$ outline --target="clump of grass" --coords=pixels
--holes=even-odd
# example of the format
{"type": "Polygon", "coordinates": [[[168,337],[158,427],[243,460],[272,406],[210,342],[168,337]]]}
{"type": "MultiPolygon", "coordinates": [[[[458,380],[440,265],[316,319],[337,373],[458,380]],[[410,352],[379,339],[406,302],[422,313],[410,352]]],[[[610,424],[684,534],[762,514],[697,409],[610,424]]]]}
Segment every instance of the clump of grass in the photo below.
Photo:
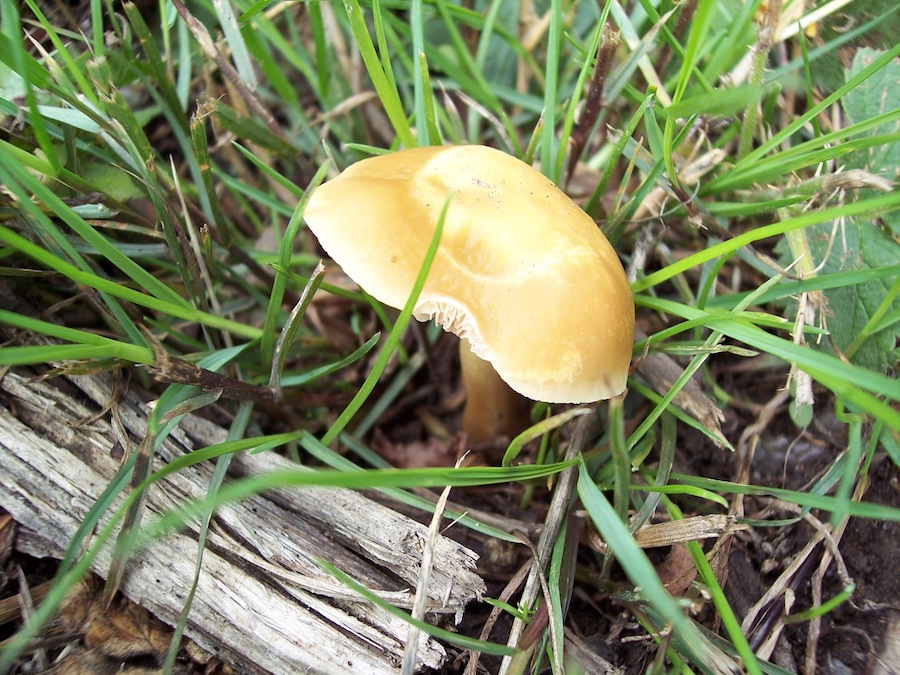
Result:
{"type": "MultiPolygon", "coordinates": [[[[9,666],[75,578],[87,569],[90,557],[74,558],[116,493],[131,488],[131,496],[89,550],[118,533],[117,570],[134,551],[141,526],[138,494],[154,479],[195,462],[217,459],[222,481],[230,453],[280,445],[337,471],[287,473],[216,485],[208,497],[151,526],[156,537],[194,514],[210,519],[216,504],[282,485],[313,484],[382,489],[417,506],[425,505],[408,488],[479,485],[558,476],[546,527],[509,646],[526,648],[502,666],[508,672],[537,672],[544,657],[557,672],[564,668],[566,613],[576,585],[631,611],[658,647],[655,666],[727,672],[737,658],[749,672],[776,672],[759,652],[753,626],[742,626],[722,591],[726,571],[696,540],[687,544],[697,577],[690,597],[709,606],[722,633],[713,637],[667,588],[633,534],[658,510],[674,521],[690,512],[744,519],[744,496],[782,500],[798,511],[781,528],[816,509],[837,533],[851,517],[899,520],[900,510],[859,501],[857,490],[879,452],[900,463],[895,347],[898,305],[896,154],[900,105],[875,96],[883,77],[895,77],[900,47],[858,52],[831,90],[818,88],[810,72],[898,11],[888,7],[844,35],[816,42],[801,32],[787,42],[777,3],[758,16],[758,3],[637,3],[629,14],[617,2],[525,3],[519,16],[504,2],[306,3],[291,5],[239,2],[187,7],[177,0],[145,13],[127,2],[120,11],[94,2],[83,24],[70,25],[33,2],[2,1],[0,48],[0,240],[7,278],[28,277],[57,310],[75,301],[90,309],[94,325],[69,325],[53,312],[42,318],[2,308],[0,320],[10,328],[55,339],[52,345],[9,344],[0,351],[3,366],[74,364],[102,370],[152,364],[164,385],[139,374],[139,383],[160,395],[148,437],[98,504],[61,566],[54,592],[1,658],[9,666]],[[631,269],[638,316],[648,336],[636,343],[635,356],[659,352],[679,355],[685,372],[668,391],[656,392],[639,372],[625,401],[602,406],[581,426],[545,434],[535,466],[388,471],[367,444],[367,433],[424,364],[420,350],[439,338],[429,329],[422,343],[403,339],[411,308],[392,316],[363,294],[326,283],[301,216],[310,193],[327,176],[371,152],[403,146],[463,142],[492,144],[531,162],[561,185],[589,184],[581,197],[631,269]],[[807,491],[749,483],[747,470],[772,409],[719,380],[713,364],[725,357],[767,363],[776,385],[765,396],[790,409],[799,430],[831,406],[848,441],[807,491]],[[234,412],[229,443],[200,451],[151,475],[146,458],[183,415],[217,403],[234,412]],[[743,465],[729,480],[673,471],[687,429],[738,448],[743,465]],[[762,423],[729,439],[672,403],[694,374],[706,378],[717,405],[762,423]],[[288,434],[274,434],[253,412],[255,404],[282,403],[300,395],[347,405],[315,404],[288,434]],[[585,566],[568,511],[573,493],[606,547],[585,566]],[[342,313],[328,335],[305,314],[318,302],[342,313]],[[541,596],[546,610],[519,642],[523,621],[541,596]],[[334,443],[350,450],[352,459],[333,452],[334,443]]],[[[461,521],[489,537],[516,538],[470,519],[461,521]]],[[[824,602],[802,618],[814,621],[836,604],[824,602]]]]}

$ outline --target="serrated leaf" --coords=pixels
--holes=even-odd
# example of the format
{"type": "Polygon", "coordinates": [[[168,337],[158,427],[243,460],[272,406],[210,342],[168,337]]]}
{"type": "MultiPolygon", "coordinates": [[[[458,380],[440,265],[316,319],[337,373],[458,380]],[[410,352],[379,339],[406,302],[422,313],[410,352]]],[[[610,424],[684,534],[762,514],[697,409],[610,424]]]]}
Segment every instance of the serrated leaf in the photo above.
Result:
{"type": "MultiPolygon", "coordinates": [[[[811,265],[818,275],[845,274],[894,266],[900,261],[900,210],[895,209],[880,213],[878,223],[866,217],[849,217],[837,222],[837,227],[830,223],[815,224],[802,232],[811,257],[811,265]]],[[[877,311],[884,312],[894,278],[884,277],[878,280],[832,287],[823,291],[827,301],[826,322],[832,346],[851,357],[855,364],[876,372],[883,372],[895,365],[897,334],[896,323],[874,333],[858,345],[854,342],[877,311]]],[[[848,118],[847,124],[858,124],[900,108],[900,61],[888,62],[842,98],[841,103],[848,118]]],[[[862,169],[894,183],[900,171],[900,143],[883,143],[868,145],[843,157],[844,169],[862,169]]],[[[844,75],[848,81],[884,54],[878,50],[863,48],[858,50],[851,66],[844,75]]],[[[868,130],[862,137],[886,136],[900,131],[900,121],[894,120],[868,130]]],[[[778,248],[782,263],[788,265],[794,257],[783,242],[778,248]]],[[[864,199],[875,194],[875,190],[860,190],[847,195],[847,199],[864,199]]],[[[900,311],[900,301],[895,299],[888,311],[900,311]]],[[[822,346],[830,349],[826,341],[822,346]]]]}
{"type": "MultiPolygon", "coordinates": [[[[900,244],[869,220],[851,218],[835,230],[831,224],[824,223],[811,226],[805,232],[814,266],[822,265],[817,274],[836,274],[868,269],[877,269],[897,264],[900,259],[900,244]]],[[[826,326],[834,346],[844,353],[881,305],[890,289],[892,278],[882,279],[831,288],[824,291],[827,302],[826,326]]],[[[876,372],[883,372],[893,364],[893,352],[897,338],[896,327],[891,327],[870,336],[851,357],[855,364],[876,372]]],[[[785,247],[778,248],[786,256],[781,259],[786,262],[789,256],[785,247]]],[[[900,309],[900,302],[894,301],[894,309],[900,309]]]]}
{"type": "MultiPolygon", "coordinates": [[[[900,61],[895,60],[890,62],[845,96],[841,105],[852,123],[862,122],[892,110],[900,110],[900,61]]],[[[894,182],[900,178],[900,143],[887,143],[850,154],[846,158],[847,167],[864,169],[894,182]]],[[[852,64],[846,73],[846,78],[850,79],[879,57],[883,52],[868,48],[862,48],[857,51],[852,64]]],[[[896,120],[871,130],[869,135],[883,135],[900,132],[900,121],[896,120]]],[[[895,235],[900,235],[900,211],[896,210],[885,214],[884,219],[895,235]]]]}
{"type": "MultiPolygon", "coordinates": [[[[826,270],[863,269],[895,264],[900,258],[900,245],[896,238],[900,233],[900,209],[884,213],[883,220],[894,234],[891,238],[869,220],[854,218],[849,221],[845,230],[846,236],[837,242],[844,251],[835,250],[832,260],[826,263],[826,270]]],[[[833,316],[831,328],[833,342],[840,348],[846,348],[883,300],[889,289],[889,280],[835,289],[826,293],[833,316]]],[[[842,99],[844,111],[853,123],[867,120],[891,110],[900,109],[900,62],[894,59],[842,99]]],[[[849,168],[861,168],[895,182],[900,176],[900,143],[889,143],[848,155],[846,160],[849,168]]],[[[889,328],[866,341],[854,356],[855,363],[881,372],[890,365],[897,338],[896,330],[889,328]]],[[[846,75],[847,80],[862,70],[883,53],[878,50],[863,48],[858,50],[846,75]]],[[[900,131],[900,120],[871,129],[870,135],[890,134],[900,131]]]]}

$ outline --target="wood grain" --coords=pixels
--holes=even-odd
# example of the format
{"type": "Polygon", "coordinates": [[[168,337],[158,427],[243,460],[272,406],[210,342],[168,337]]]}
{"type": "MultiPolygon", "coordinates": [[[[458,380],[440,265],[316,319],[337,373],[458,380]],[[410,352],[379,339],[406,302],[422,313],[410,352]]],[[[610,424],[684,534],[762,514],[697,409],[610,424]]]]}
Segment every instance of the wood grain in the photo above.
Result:
{"type": "MultiPolygon", "coordinates": [[[[192,605],[187,635],[207,650],[240,670],[277,673],[395,672],[403,651],[407,624],[361,600],[317,566],[316,558],[326,559],[397,606],[410,607],[427,531],[426,527],[350,490],[308,488],[279,490],[220,507],[209,534],[198,588],[192,605]]],[[[69,376],[37,381],[26,373],[10,371],[0,381],[0,395],[6,399],[0,410],[0,505],[13,515],[20,529],[16,547],[34,556],[60,558],[81,520],[120,465],[123,456],[139,443],[145,433],[148,408],[132,393],[112,407],[113,383],[108,376],[69,376]]],[[[148,544],[129,562],[122,591],[168,624],[176,621],[190,586],[198,551],[196,522],[179,532],[148,544]]],[[[473,572],[476,554],[446,537],[440,537],[429,589],[429,620],[460,620],[466,604],[482,595],[485,583],[473,572]]],[[[206,462],[169,476],[149,490],[146,500],[149,519],[187,500],[204,496],[213,468],[206,462]]],[[[194,449],[225,441],[226,430],[189,414],[158,449],[155,468],[194,449]]],[[[230,471],[239,477],[289,467],[289,461],[272,453],[235,456],[230,471]]],[[[438,668],[446,655],[440,643],[422,639],[418,653],[418,665],[438,668]]],[[[93,570],[105,578],[112,558],[108,548],[96,559],[93,570]]]]}

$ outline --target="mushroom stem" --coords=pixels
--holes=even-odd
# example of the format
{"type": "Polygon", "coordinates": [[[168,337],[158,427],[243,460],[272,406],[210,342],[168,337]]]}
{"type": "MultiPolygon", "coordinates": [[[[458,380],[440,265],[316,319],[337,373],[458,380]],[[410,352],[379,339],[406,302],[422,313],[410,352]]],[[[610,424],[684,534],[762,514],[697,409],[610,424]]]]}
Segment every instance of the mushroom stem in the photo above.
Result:
{"type": "Polygon", "coordinates": [[[464,339],[460,339],[460,355],[462,375],[467,397],[462,419],[462,427],[472,445],[479,445],[494,442],[503,436],[511,440],[528,426],[528,406],[525,398],[511,389],[500,377],[489,362],[480,358],[472,352],[470,343],[464,339]]]}

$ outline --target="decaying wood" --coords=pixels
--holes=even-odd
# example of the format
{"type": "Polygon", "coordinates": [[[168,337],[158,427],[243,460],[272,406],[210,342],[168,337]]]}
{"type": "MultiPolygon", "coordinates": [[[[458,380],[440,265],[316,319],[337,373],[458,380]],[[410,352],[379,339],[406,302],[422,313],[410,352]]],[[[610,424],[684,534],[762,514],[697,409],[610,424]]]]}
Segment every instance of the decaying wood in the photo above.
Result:
{"type": "MultiPolygon", "coordinates": [[[[187,633],[198,644],[239,669],[257,672],[394,672],[402,655],[408,625],[364,601],[319,568],[315,559],[326,559],[397,606],[410,607],[427,528],[354,492],[340,489],[279,489],[219,508],[208,538],[199,585],[193,601],[187,633]]],[[[0,394],[7,402],[0,409],[0,505],[11,513],[21,528],[17,545],[30,555],[60,557],[82,519],[120,465],[121,459],[145,435],[147,407],[131,394],[109,411],[105,411],[112,392],[109,377],[70,376],[40,381],[26,375],[8,371],[0,381],[0,394]]],[[[128,565],[121,591],[171,625],[178,618],[193,576],[197,553],[196,522],[179,532],[148,544],[128,565]]],[[[429,618],[460,619],[465,605],[485,591],[483,581],[472,572],[476,554],[443,536],[437,546],[429,591],[429,618]]],[[[150,488],[146,501],[149,519],[185,501],[204,497],[213,469],[207,462],[172,475],[150,488]]],[[[225,430],[199,418],[187,416],[156,453],[159,465],[192,450],[226,440],[225,430]]],[[[234,457],[230,472],[243,476],[289,466],[288,461],[271,453],[234,457]]],[[[445,656],[442,646],[432,640],[422,640],[418,654],[419,666],[438,667],[445,656]]],[[[109,547],[96,560],[92,569],[102,577],[108,572],[111,557],[109,547]]]]}

